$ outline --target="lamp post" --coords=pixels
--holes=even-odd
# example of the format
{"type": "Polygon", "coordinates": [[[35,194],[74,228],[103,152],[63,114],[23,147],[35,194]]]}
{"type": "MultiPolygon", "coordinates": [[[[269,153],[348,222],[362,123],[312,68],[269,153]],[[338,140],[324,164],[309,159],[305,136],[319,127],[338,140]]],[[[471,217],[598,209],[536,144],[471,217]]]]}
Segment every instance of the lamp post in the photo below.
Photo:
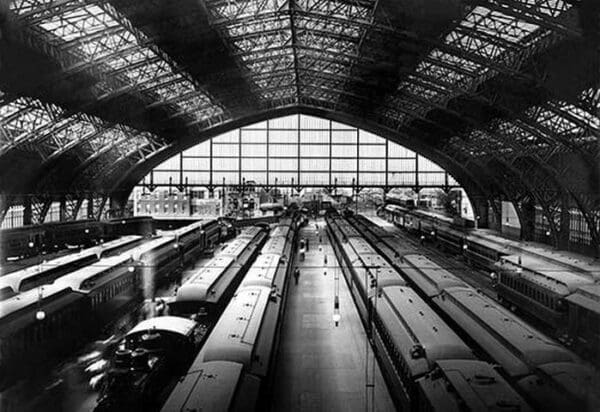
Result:
{"type": "Polygon", "coordinates": [[[380,267],[379,265],[365,265],[365,287],[367,288],[368,294],[367,292],[368,299],[373,299],[373,305],[369,305],[367,301],[368,319],[369,330],[366,335],[365,354],[365,403],[366,410],[375,410],[375,365],[376,361],[373,353],[369,349],[369,340],[372,339],[374,327],[373,326],[373,313],[377,311],[378,293],[378,278],[380,267]],[[375,268],[375,277],[370,271],[375,268]],[[369,360],[372,354],[373,358],[369,364],[369,360]],[[370,374],[369,369],[371,369],[370,374]]]}
{"type": "MultiPolygon", "coordinates": [[[[338,327],[341,320],[340,308],[339,301],[339,274],[336,268],[334,266],[334,307],[333,316],[332,316],[335,327],[338,327]]],[[[325,264],[327,264],[327,257],[325,254],[325,264]]]]}

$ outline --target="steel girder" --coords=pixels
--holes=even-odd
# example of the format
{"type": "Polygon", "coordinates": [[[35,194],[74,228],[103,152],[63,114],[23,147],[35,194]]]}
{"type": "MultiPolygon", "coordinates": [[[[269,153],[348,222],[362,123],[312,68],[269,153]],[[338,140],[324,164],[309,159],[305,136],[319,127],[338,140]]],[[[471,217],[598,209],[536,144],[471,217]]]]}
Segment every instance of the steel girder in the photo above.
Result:
{"type": "MultiPolygon", "coordinates": [[[[558,185],[572,194],[575,203],[595,211],[593,195],[580,188],[565,188],[560,179],[561,165],[548,164],[560,153],[577,152],[592,166],[598,159],[598,88],[583,90],[575,101],[557,96],[528,108],[512,108],[504,95],[484,88],[500,77],[533,81],[542,90],[546,87],[525,68],[533,58],[567,40],[583,36],[577,21],[578,5],[557,0],[466,0],[462,20],[438,39],[398,25],[398,19],[384,1],[276,0],[205,1],[204,11],[212,28],[218,33],[237,69],[230,72],[240,80],[230,94],[220,92],[215,99],[209,91],[219,74],[197,77],[156,44],[165,45],[160,30],[151,31],[160,23],[145,21],[142,31],[131,22],[144,13],[143,6],[135,6],[135,14],[125,17],[118,6],[126,1],[62,1],[18,0],[11,4],[22,42],[61,63],[62,70],[55,78],[62,80],[83,74],[99,80],[90,88],[91,98],[81,107],[65,107],[61,102],[16,95],[4,95],[5,103],[0,109],[2,122],[0,155],[24,149],[37,154],[48,168],[63,158],[77,158],[80,165],[72,184],[82,188],[93,179],[99,186],[111,183],[104,176],[115,176],[182,139],[186,140],[233,119],[228,106],[240,88],[248,86],[254,98],[241,93],[242,105],[261,111],[296,105],[348,114],[425,140],[432,145],[440,144],[449,156],[456,156],[456,150],[465,150],[473,165],[479,157],[495,156],[521,178],[526,167],[521,160],[532,160],[558,185]],[[143,103],[118,119],[105,117],[104,108],[116,99],[132,97],[143,103]],[[501,119],[478,119],[455,101],[469,98],[501,113],[501,119]],[[141,135],[135,128],[144,129],[144,139],[133,144],[124,137],[105,132],[119,127],[118,123],[129,124],[126,134],[141,135]],[[163,117],[158,122],[142,125],[133,118],[146,116],[152,110],[160,110],[163,117]],[[438,121],[437,113],[462,120],[458,126],[438,121]],[[409,56],[398,71],[393,61],[398,56],[409,56]],[[436,136],[446,136],[447,143],[440,142],[436,136]],[[374,72],[380,81],[371,82],[374,72]],[[381,61],[389,65],[379,69],[381,61]]],[[[175,15],[173,20],[189,31],[189,23],[175,15]]],[[[147,7],[164,7],[164,0],[156,0],[147,7]]],[[[48,178],[43,185],[50,190],[53,182],[48,178]]]]}

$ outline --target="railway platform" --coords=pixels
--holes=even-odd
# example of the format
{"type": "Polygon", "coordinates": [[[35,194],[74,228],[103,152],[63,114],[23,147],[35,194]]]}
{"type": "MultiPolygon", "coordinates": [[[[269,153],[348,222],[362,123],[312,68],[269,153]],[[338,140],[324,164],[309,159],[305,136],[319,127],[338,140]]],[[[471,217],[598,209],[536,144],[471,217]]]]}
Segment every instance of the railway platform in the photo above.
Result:
{"type": "Polygon", "coordinates": [[[272,394],[271,410],[300,411],[391,411],[395,410],[386,386],[370,347],[364,329],[326,233],[324,219],[310,221],[308,225],[300,230],[299,238],[308,239],[309,247],[304,259],[296,262],[300,272],[298,285],[291,278],[285,316],[282,326],[281,337],[275,369],[272,394]],[[339,298],[339,313],[342,317],[336,327],[333,319],[336,290],[339,298]]]}

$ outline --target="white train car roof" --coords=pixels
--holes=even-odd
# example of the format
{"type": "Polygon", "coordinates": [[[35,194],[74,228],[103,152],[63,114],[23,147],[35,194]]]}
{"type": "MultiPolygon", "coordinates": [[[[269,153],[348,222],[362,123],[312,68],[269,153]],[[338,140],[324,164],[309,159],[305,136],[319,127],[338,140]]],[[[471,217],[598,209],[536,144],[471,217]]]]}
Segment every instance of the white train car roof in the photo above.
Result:
{"type": "Polygon", "coordinates": [[[125,235],[116,239],[110,240],[112,241],[105,242],[95,247],[105,251],[111,251],[111,250],[134,242],[143,239],[143,236],[137,235],[125,235]]]}
{"type": "Polygon", "coordinates": [[[186,318],[173,316],[160,316],[145,320],[139,323],[126,334],[126,337],[129,338],[135,335],[142,333],[142,334],[150,332],[164,332],[184,336],[184,337],[191,336],[197,326],[196,322],[186,318]]]}
{"type": "Polygon", "coordinates": [[[361,237],[348,238],[348,243],[352,246],[356,253],[360,255],[363,254],[377,254],[377,253],[367,240],[361,237]]]}
{"type": "Polygon", "coordinates": [[[211,221],[203,220],[199,220],[201,221],[194,222],[188,225],[172,230],[172,234],[177,236],[177,235],[181,236],[187,234],[192,231],[203,227],[205,225],[211,221]]]}
{"type": "Polygon", "coordinates": [[[379,289],[389,286],[402,286],[406,285],[406,280],[380,255],[376,253],[372,254],[359,254],[358,259],[353,263],[356,271],[362,282],[366,272],[370,279],[375,279],[379,289]]]}
{"type": "Polygon", "coordinates": [[[288,236],[290,231],[291,231],[291,227],[288,225],[277,225],[270,231],[270,235],[269,236],[273,238],[278,237],[286,237],[288,236]]]}
{"type": "Polygon", "coordinates": [[[471,360],[445,360],[437,362],[436,370],[418,381],[421,390],[425,395],[433,411],[456,412],[465,410],[472,411],[492,411],[507,410],[523,412],[533,411],[524,400],[504,379],[491,365],[486,362],[471,360]]]}
{"type": "Polygon", "coordinates": [[[256,226],[250,226],[242,229],[240,233],[236,238],[237,239],[249,238],[253,238],[257,236],[258,234],[264,230],[262,227],[256,226]]]}
{"type": "MultiPolygon", "coordinates": [[[[38,304],[40,300],[39,288],[36,288],[12,297],[0,303],[0,319],[2,319],[25,308],[38,304]]],[[[41,287],[41,291],[42,301],[48,300],[57,295],[68,290],[71,291],[72,289],[64,285],[49,284],[41,287]]]]}
{"type": "Polygon", "coordinates": [[[215,361],[195,365],[179,382],[160,411],[165,412],[212,411],[230,411],[253,410],[256,403],[259,390],[260,382],[257,378],[244,374],[243,365],[237,363],[222,361],[215,361]]]}
{"type": "Polygon", "coordinates": [[[387,204],[384,208],[386,211],[394,213],[397,212],[401,212],[405,213],[407,210],[407,209],[398,205],[391,204],[387,204]]]}
{"type": "Polygon", "coordinates": [[[239,289],[221,316],[204,345],[197,360],[204,362],[221,360],[242,363],[247,367],[251,366],[254,357],[253,354],[263,319],[269,300],[271,289],[266,287],[247,287],[239,289]]]}
{"type": "Polygon", "coordinates": [[[92,247],[79,252],[66,255],[48,261],[44,261],[38,265],[30,266],[24,269],[10,273],[1,277],[0,278],[0,289],[9,288],[15,293],[19,291],[21,287],[21,285],[25,280],[41,276],[46,272],[57,267],[65,266],[93,256],[97,258],[97,247],[92,247]]]}
{"type": "Polygon", "coordinates": [[[600,314],[600,284],[595,284],[591,285],[585,285],[580,287],[572,294],[564,299],[574,305],[582,307],[588,311],[600,314]]]}
{"type": "Polygon", "coordinates": [[[579,361],[577,357],[558,343],[530,326],[498,303],[471,288],[456,287],[447,289],[435,299],[439,306],[487,352],[512,376],[523,375],[529,373],[530,368],[556,362],[574,362],[579,361]]]}
{"type": "Polygon", "coordinates": [[[411,212],[414,216],[433,220],[437,220],[443,222],[447,222],[445,223],[452,224],[453,222],[453,218],[433,212],[421,209],[413,209],[411,212]]]}
{"type": "Polygon", "coordinates": [[[208,300],[210,295],[220,296],[220,291],[216,289],[216,285],[223,274],[227,270],[234,264],[235,260],[232,256],[220,255],[208,261],[208,263],[198,270],[177,290],[176,301],[189,301],[200,302],[208,300]]]}
{"type": "Polygon", "coordinates": [[[154,251],[163,247],[170,244],[174,244],[174,238],[169,236],[161,236],[161,237],[148,241],[134,248],[127,252],[131,255],[134,260],[141,260],[146,257],[145,254],[154,251]]]}
{"type": "Polygon", "coordinates": [[[89,292],[94,288],[111,280],[116,276],[120,276],[120,273],[113,273],[111,269],[131,262],[131,255],[124,253],[119,255],[102,259],[76,271],[61,277],[55,280],[53,284],[69,286],[74,290],[85,293],[89,292]],[[111,273],[107,274],[109,270],[111,273]]]}
{"type": "Polygon", "coordinates": [[[438,294],[443,290],[449,287],[461,286],[466,288],[467,284],[423,255],[414,254],[404,255],[399,268],[420,287],[427,296],[434,296],[438,294]]]}
{"type": "Polygon", "coordinates": [[[340,217],[336,217],[332,219],[339,229],[343,235],[344,236],[349,239],[354,237],[358,237],[362,238],[362,235],[346,220],[340,217]]]}
{"type": "Polygon", "coordinates": [[[29,290],[8,299],[0,303],[0,339],[11,336],[17,331],[37,321],[35,316],[39,309],[43,310],[47,319],[54,313],[73,304],[82,298],[82,294],[73,291],[71,288],[58,285],[46,285],[42,287],[43,293],[41,303],[38,294],[38,289],[29,290]]]}
{"type": "Polygon", "coordinates": [[[594,283],[593,279],[585,275],[572,271],[568,268],[528,255],[521,256],[517,255],[502,256],[498,265],[503,270],[509,269],[515,271],[521,266],[522,272],[520,276],[547,289],[552,290],[557,294],[566,295],[573,292],[579,287],[594,283]],[[519,265],[519,256],[521,259],[521,265],[519,265]]]}
{"type": "Polygon", "coordinates": [[[142,236],[134,235],[129,235],[104,243],[104,244],[84,249],[78,252],[61,256],[21,270],[10,273],[4,276],[0,277],[0,290],[9,288],[15,293],[21,289],[21,284],[26,280],[40,276],[49,270],[73,264],[91,257],[98,259],[103,252],[107,252],[142,239],[142,236]]]}
{"type": "Polygon", "coordinates": [[[597,373],[592,367],[580,363],[564,362],[541,365],[538,369],[542,374],[542,379],[534,374],[519,380],[518,385],[524,392],[532,394],[544,404],[540,406],[540,410],[554,410],[558,411],[569,410],[575,410],[577,400],[585,405],[581,410],[590,411],[600,411],[600,379],[597,373]]]}
{"type": "Polygon", "coordinates": [[[252,286],[272,287],[281,259],[281,255],[277,254],[260,254],[255,261],[245,276],[241,287],[252,286]]]}
{"type": "Polygon", "coordinates": [[[470,349],[462,340],[435,312],[432,308],[419,297],[415,291],[408,287],[398,286],[392,287],[384,288],[377,303],[376,309],[378,316],[404,360],[406,366],[413,377],[421,376],[431,370],[434,366],[434,362],[447,359],[476,359],[470,349]]]}
{"type": "Polygon", "coordinates": [[[270,237],[263,246],[260,253],[267,254],[276,254],[283,255],[285,250],[289,243],[287,237],[277,236],[279,237],[270,237]]]}
{"type": "Polygon", "coordinates": [[[587,276],[600,280],[600,263],[596,260],[580,254],[562,250],[556,250],[548,249],[547,245],[531,242],[525,242],[517,241],[503,237],[497,233],[488,229],[478,229],[470,232],[470,236],[486,240],[502,246],[511,250],[510,254],[517,254],[528,255],[547,262],[553,262],[558,265],[562,266],[576,273],[580,273],[587,276]]]}
{"type": "Polygon", "coordinates": [[[221,255],[228,256],[236,258],[241,254],[253,239],[253,237],[247,237],[241,238],[237,237],[227,244],[227,246],[218,254],[221,255]]]}

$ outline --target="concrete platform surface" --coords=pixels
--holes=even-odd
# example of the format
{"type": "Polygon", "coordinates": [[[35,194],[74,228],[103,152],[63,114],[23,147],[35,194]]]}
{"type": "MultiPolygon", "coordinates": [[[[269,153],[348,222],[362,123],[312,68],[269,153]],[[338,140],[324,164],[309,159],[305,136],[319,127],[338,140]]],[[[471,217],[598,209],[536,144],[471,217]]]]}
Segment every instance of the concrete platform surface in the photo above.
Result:
{"type": "Polygon", "coordinates": [[[301,229],[299,237],[309,239],[309,248],[305,260],[296,262],[301,272],[298,285],[291,279],[278,356],[276,361],[272,405],[272,411],[391,411],[395,410],[384,381],[374,358],[357,311],[326,234],[324,219],[318,219],[318,233],[313,219],[308,226],[301,229]],[[333,321],[334,300],[336,287],[336,272],[338,277],[341,322],[336,328],[333,321]],[[374,394],[366,386],[367,367],[370,382],[375,381],[374,394]],[[327,254],[327,266],[323,263],[327,254]],[[323,243],[319,245],[319,234],[323,243]]]}

